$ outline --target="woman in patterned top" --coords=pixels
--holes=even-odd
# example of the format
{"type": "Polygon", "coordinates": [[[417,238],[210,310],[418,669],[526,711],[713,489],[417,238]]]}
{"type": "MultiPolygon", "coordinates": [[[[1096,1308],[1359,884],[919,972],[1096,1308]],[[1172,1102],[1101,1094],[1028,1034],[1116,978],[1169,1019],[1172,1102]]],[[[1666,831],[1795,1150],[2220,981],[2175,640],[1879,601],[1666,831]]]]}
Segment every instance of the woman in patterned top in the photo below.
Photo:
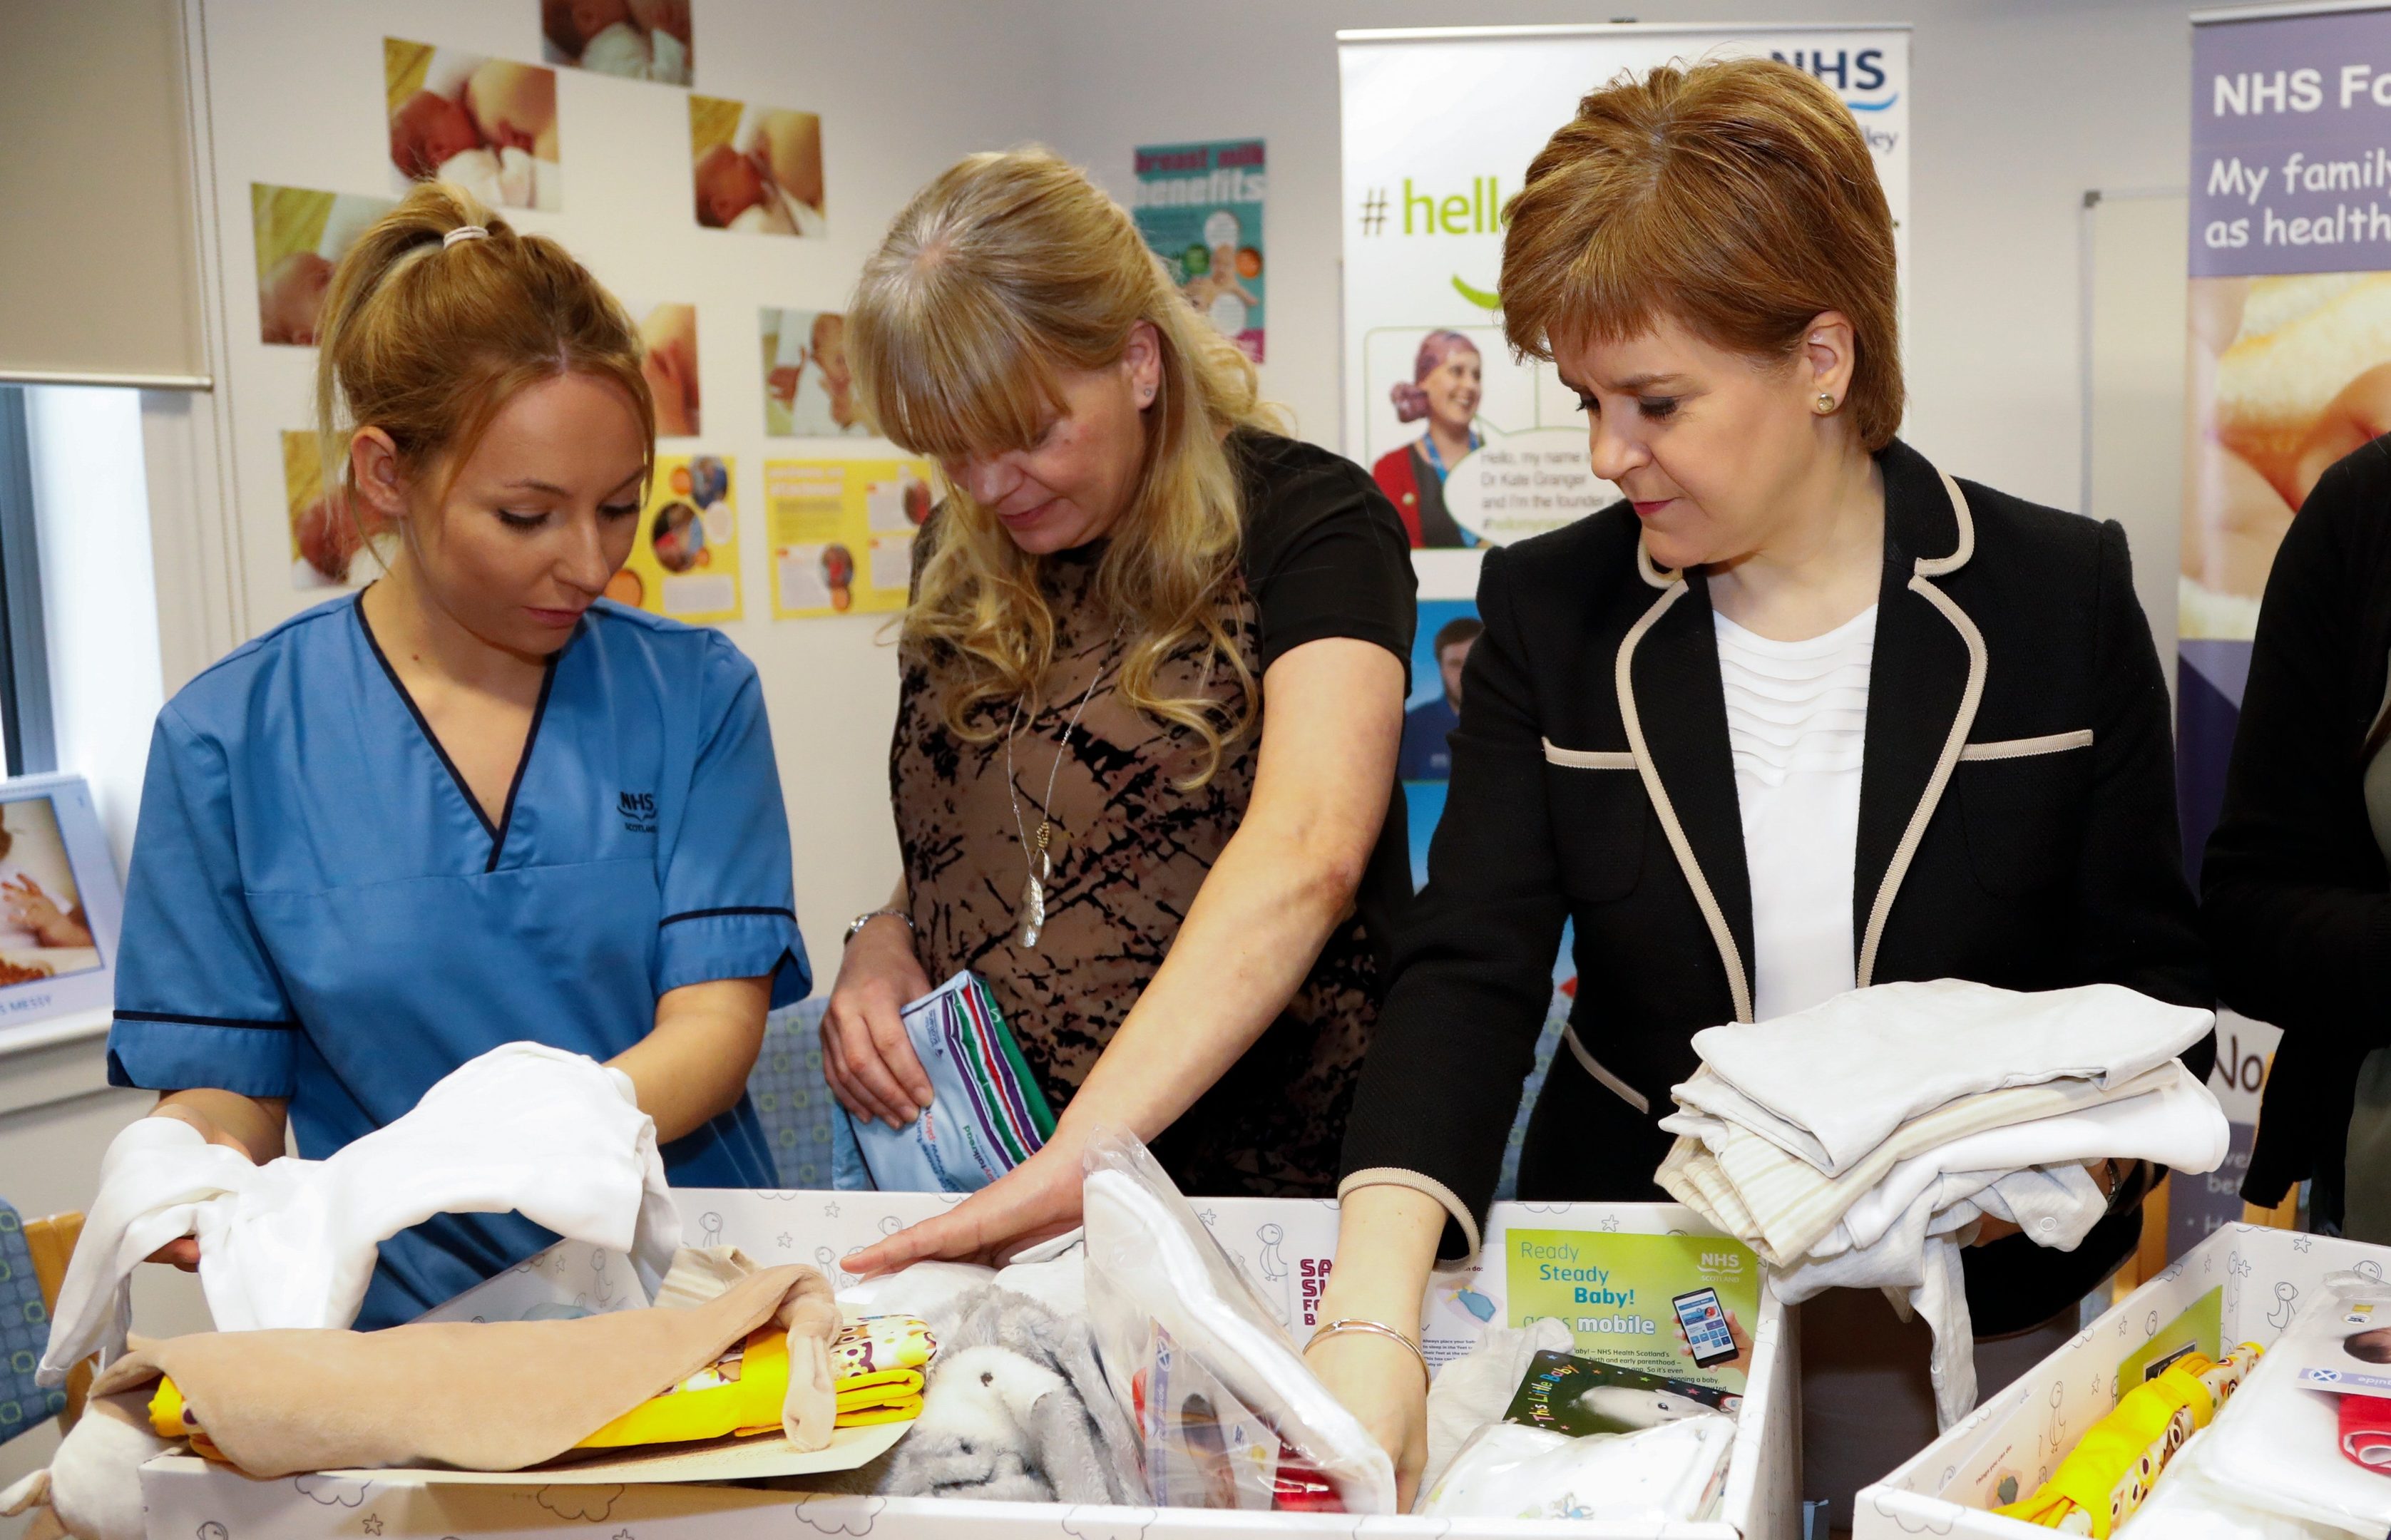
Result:
{"type": "Polygon", "coordinates": [[[1080,1150],[1094,1127],[1136,1132],[1188,1193],[1325,1197],[1334,1190],[1341,1129],[1379,1000],[1392,913],[1410,895],[1396,762],[1415,610],[1406,537],[1393,511],[1359,466],[1277,434],[1249,363],[1185,304],[1120,207],[1050,153],[975,155],[932,182],[898,218],[847,311],[849,351],[861,399],[887,437],[942,462],[952,491],[919,537],[890,772],[904,871],[889,907],[856,922],[823,1027],[826,1071],[848,1111],[901,1125],[930,1099],[898,1007],[963,968],[986,979],[1060,1116],[1055,1136],[1032,1160],[949,1212],[862,1252],[847,1265],[871,1273],[924,1257],[997,1256],[1078,1223],[1080,1150]]]}

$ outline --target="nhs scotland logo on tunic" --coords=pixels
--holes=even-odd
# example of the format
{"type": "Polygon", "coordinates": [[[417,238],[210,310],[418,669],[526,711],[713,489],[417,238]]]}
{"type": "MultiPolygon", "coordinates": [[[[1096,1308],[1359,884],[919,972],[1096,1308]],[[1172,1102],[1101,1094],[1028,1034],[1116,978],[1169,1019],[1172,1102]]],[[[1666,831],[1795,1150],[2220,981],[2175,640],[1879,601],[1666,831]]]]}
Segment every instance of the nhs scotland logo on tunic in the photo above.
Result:
{"type": "Polygon", "coordinates": [[[656,830],[655,813],[656,808],[654,793],[623,791],[618,794],[617,809],[626,830],[632,833],[652,834],[656,830]]]}

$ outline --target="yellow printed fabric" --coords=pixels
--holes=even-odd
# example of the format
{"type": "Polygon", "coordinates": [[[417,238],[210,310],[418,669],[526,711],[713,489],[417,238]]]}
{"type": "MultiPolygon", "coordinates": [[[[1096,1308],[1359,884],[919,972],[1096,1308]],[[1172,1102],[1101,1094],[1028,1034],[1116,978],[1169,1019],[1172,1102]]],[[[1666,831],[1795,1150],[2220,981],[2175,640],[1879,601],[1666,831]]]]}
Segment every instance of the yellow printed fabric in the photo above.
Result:
{"type": "Polygon", "coordinates": [[[2219,1363],[2196,1352],[2184,1354],[2160,1375],[2125,1392],[2113,1411],[2093,1425],[2045,1484],[2030,1497],[1992,1511],[2036,1526],[2105,1539],[2147,1500],[2168,1462],[2198,1429],[2207,1426],[2264,1350],[2245,1341],[2219,1363]]]}
{"type": "Polygon", "coordinates": [[[830,1354],[839,1428],[913,1420],[921,1415],[925,1377],[923,1372],[937,1352],[937,1342],[926,1323],[915,1317],[890,1314],[868,1316],[848,1324],[831,1346],[830,1354]]]}
{"type": "Polygon", "coordinates": [[[785,1331],[768,1325],[712,1365],[619,1417],[578,1443],[577,1448],[600,1448],[702,1441],[745,1433],[780,1430],[788,1381],[787,1337],[785,1331]]]}
{"type": "Polygon", "coordinates": [[[844,1390],[848,1378],[880,1371],[924,1368],[935,1354],[937,1345],[926,1323],[915,1317],[896,1314],[867,1315],[847,1325],[830,1349],[831,1370],[837,1389],[844,1390]]]}
{"type": "Polygon", "coordinates": [[[890,1369],[841,1378],[834,1382],[837,1411],[835,1426],[845,1428],[912,1420],[921,1415],[925,1377],[919,1369],[890,1369]]]}

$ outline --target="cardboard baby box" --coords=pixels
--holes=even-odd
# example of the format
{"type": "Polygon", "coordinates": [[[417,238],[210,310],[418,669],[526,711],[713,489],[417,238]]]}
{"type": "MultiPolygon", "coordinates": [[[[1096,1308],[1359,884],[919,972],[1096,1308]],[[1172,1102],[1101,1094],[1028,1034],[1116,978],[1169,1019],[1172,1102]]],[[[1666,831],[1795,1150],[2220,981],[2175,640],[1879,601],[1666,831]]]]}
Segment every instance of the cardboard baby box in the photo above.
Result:
{"type": "MultiPolygon", "coordinates": [[[[650,1466],[489,1476],[432,1471],[355,1471],[261,1482],[194,1457],[167,1456],[144,1468],[149,1529],[155,1540],[400,1540],[541,1533],[568,1527],[612,1540],[730,1540],[769,1522],[789,1535],[949,1540],[963,1534],[1064,1540],[1248,1540],[1260,1534],[1657,1537],[1651,1524],[1479,1521],[886,1498],[718,1483],[782,1475],[649,1456],[650,1466]]],[[[1477,1264],[1436,1274],[1421,1311],[1428,1357],[1439,1365],[1467,1352],[1486,1329],[1554,1314],[1569,1324],[1580,1352],[1633,1369],[1679,1373],[1678,1300],[1705,1292],[1749,1327],[1752,1352],[1718,1519],[1659,1530],[1658,1540],[1795,1540],[1800,1529],[1798,1412],[1793,1344],[1783,1308],[1764,1293],[1752,1255],[1676,1204],[1498,1204],[1477,1264]]],[[[843,1287],[855,1281],[840,1259],[960,1199],[951,1195],[688,1189],[678,1193],[689,1245],[736,1245],[760,1262],[809,1262],[843,1287]]],[[[1316,1325],[1319,1297],[1333,1264],[1338,1212],[1333,1201],[1196,1197],[1198,1216],[1299,1344],[1316,1325]]],[[[567,1242],[431,1313],[436,1319],[520,1319],[560,1307],[605,1312],[646,1303],[626,1258],[567,1242]]]]}
{"type": "Polygon", "coordinates": [[[1926,1534],[1998,1540],[2031,1540],[2053,1532],[1992,1514],[1991,1508],[2032,1495],[2093,1424],[2115,1408],[2118,1398],[2190,1349],[2215,1359],[2244,1340],[2271,1349],[2302,1304],[2333,1274],[2350,1270],[2377,1278],[2391,1262],[2391,1249],[2234,1223],[2224,1226],[2120,1302],[2014,1383],[1993,1394],[1971,1417],[1856,1497],[1855,1540],[1890,1540],[1926,1534]]]}

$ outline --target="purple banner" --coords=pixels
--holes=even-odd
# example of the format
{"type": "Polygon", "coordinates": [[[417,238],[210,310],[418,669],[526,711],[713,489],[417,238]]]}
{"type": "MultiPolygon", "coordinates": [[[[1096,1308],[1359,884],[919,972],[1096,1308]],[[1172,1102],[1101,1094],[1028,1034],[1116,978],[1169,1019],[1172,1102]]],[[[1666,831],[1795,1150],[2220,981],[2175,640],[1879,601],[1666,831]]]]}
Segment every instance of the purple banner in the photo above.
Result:
{"type": "Polygon", "coordinates": [[[2190,187],[2191,275],[2196,278],[2363,271],[2391,268],[2391,8],[2204,24],[2194,28],[2192,161],[2190,187]]]}

